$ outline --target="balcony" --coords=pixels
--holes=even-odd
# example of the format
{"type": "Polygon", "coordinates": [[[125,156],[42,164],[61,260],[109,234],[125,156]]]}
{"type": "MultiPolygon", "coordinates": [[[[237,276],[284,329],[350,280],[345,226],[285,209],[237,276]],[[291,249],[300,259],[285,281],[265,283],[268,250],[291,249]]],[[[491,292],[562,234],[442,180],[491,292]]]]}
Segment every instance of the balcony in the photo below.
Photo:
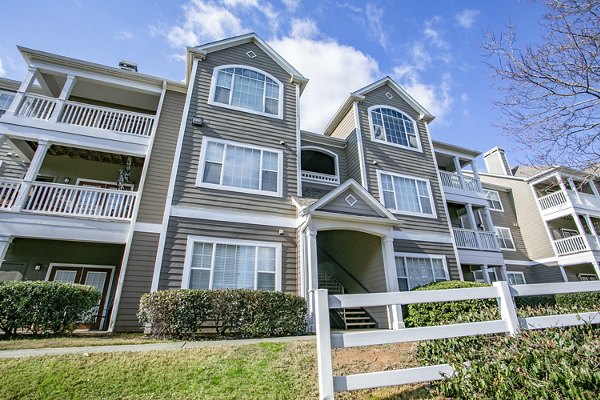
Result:
{"type": "Polygon", "coordinates": [[[23,181],[5,178],[0,178],[0,210],[36,214],[73,217],[100,220],[125,221],[131,221],[134,207],[137,197],[137,192],[131,191],[108,189],[51,183],[32,182],[26,195],[20,193],[26,186],[23,181]]]}
{"type": "Polygon", "coordinates": [[[455,172],[443,171],[439,171],[441,180],[441,183],[448,200],[453,202],[464,203],[468,202],[480,206],[487,206],[488,204],[485,194],[483,191],[480,181],[474,177],[463,175],[462,176],[455,172]]]}
{"type": "Polygon", "coordinates": [[[495,232],[478,231],[459,228],[453,228],[454,237],[457,248],[462,249],[486,251],[500,251],[495,232]]]}
{"type": "Polygon", "coordinates": [[[301,171],[302,180],[306,182],[310,182],[323,184],[328,185],[333,185],[337,186],[340,182],[339,176],[337,175],[324,174],[319,172],[305,171],[301,171]]]}
{"type": "Polygon", "coordinates": [[[593,235],[577,235],[553,241],[553,245],[558,256],[563,256],[578,253],[589,251],[600,251],[600,237],[593,235]]]}
{"type": "Polygon", "coordinates": [[[537,199],[541,212],[543,217],[556,218],[564,214],[568,214],[578,212],[594,211],[596,212],[600,211],[600,198],[595,195],[581,192],[577,192],[573,190],[560,190],[537,199]]]}

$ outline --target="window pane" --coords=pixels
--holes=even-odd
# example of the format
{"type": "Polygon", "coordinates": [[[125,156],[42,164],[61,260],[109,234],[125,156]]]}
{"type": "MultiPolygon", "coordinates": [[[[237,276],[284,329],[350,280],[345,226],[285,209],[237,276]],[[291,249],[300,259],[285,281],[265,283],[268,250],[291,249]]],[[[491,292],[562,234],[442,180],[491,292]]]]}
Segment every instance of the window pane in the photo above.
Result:
{"type": "Polygon", "coordinates": [[[231,88],[232,78],[232,74],[228,72],[224,71],[220,71],[218,75],[217,82],[217,86],[230,89],[231,88]]]}
{"type": "Polygon", "coordinates": [[[208,290],[210,281],[210,270],[192,269],[190,276],[189,289],[201,289],[208,290]]]}
{"type": "Polygon", "coordinates": [[[406,260],[410,283],[410,289],[420,286],[425,285],[434,281],[434,276],[432,271],[432,267],[429,259],[421,258],[407,257],[406,260]]]}
{"type": "Polygon", "coordinates": [[[278,154],[273,152],[263,151],[263,163],[262,168],[268,170],[273,171],[277,171],[278,169],[278,154]]]}
{"type": "Polygon", "coordinates": [[[0,94],[0,111],[7,110],[9,109],[12,102],[15,96],[7,94],[3,93],[5,94],[0,94]]]}
{"type": "Polygon", "coordinates": [[[262,272],[275,272],[276,258],[276,249],[271,247],[258,247],[257,262],[258,262],[257,267],[257,271],[262,272]]]}
{"type": "Polygon", "coordinates": [[[257,289],[260,290],[275,290],[275,274],[273,273],[258,273],[257,280],[257,289]]]}
{"type": "Polygon", "coordinates": [[[277,192],[278,181],[277,178],[277,173],[275,172],[267,171],[263,171],[262,176],[262,190],[273,192],[277,192]]]}
{"type": "Polygon", "coordinates": [[[217,244],[215,259],[213,282],[213,289],[229,288],[236,289],[254,289],[255,256],[256,248],[249,246],[225,245],[217,244]]]}
{"type": "Polygon", "coordinates": [[[408,291],[409,289],[408,284],[408,280],[405,278],[398,278],[398,283],[400,292],[401,291],[408,291]]]}
{"type": "Polygon", "coordinates": [[[396,260],[396,267],[397,277],[407,277],[405,262],[404,258],[402,257],[396,257],[395,262],[396,260]]]}
{"type": "MultiPolygon", "coordinates": [[[[264,86],[264,81],[257,80],[254,76],[251,77],[238,75],[236,70],[236,75],[234,82],[231,104],[237,106],[261,112],[263,111],[264,86]]],[[[256,75],[254,71],[243,70],[243,75],[256,75]]]]}
{"type": "Polygon", "coordinates": [[[444,266],[443,261],[442,259],[431,259],[431,260],[433,267],[434,275],[436,279],[446,279],[446,274],[444,266]]]}
{"type": "Polygon", "coordinates": [[[421,211],[419,203],[417,190],[414,181],[409,179],[398,177],[393,177],[395,193],[396,203],[397,209],[405,211],[415,212],[419,213],[421,211]]]}
{"type": "Polygon", "coordinates": [[[206,157],[206,161],[221,163],[222,164],[224,147],[225,145],[221,143],[210,142],[207,144],[206,157]]]}
{"type": "Polygon", "coordinates": [[[414,125],[412,121],[404,115],[394,110],[383,108],[371,111],[371,118],[373,125],[375,139],[384,140],[388,142],[397,144],[409,147],[418,148],[414,125]]]}
{"type": "Polygon", "coordinates": [[[265,100],[265,112],[271,114],[276,115],[279,113],[278,104],[279,104],[278,100],[268,98],[266,99],[265,100]]]}
{"type": "Polygon", "coordinates": [[[55,274],[54,280],[55,282],[70,283],[75,283],[76,273],[76,271],[57,270],[55,274]]]}
{"type": "Polygon", "coordinates": [[[212,256],[213,248],[213,243],[194,242],[192,261],[191,268],[197,268],[210,269],[211,267],[212,256]]]}
{"type": "Polygon", "coordinates": [[[228,145],[226,151],[225,162],[223,174],[223,185],[237,187],[252,189],[259,189],[260,167],[260,150],[240,147],[238,146],[228,145]]]}
{"type": "Polygon", "coordinates": [[[217,102],[225,104],[229,104],[230,90],[219,87],[215,87],[215,94],[214,101],[217,102]]]}
{"type": "Polygon", "coordinates": [[[222,167],[221,164],[210,163],[206,163],[204,170],[203,182],[210,183],[219,184],[220,182],[221,171],[222,167]]]}

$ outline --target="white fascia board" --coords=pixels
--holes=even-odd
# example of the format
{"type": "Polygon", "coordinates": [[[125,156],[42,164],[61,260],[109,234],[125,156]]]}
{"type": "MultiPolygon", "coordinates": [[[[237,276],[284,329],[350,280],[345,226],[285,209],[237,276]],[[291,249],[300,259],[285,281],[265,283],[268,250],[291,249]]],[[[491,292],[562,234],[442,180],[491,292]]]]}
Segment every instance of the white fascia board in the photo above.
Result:
{"type": "Polygon", "coordinates": [[[343,102],[330,120],[326,125],[324,129],[324,135],[329,136],[332,132],[339,124],[343,118],[350,110],[355,102],[361,102],[366,97],[352,93],[343,102]]]}
{"type": "Polygon", "coordinates": [[[453,244],[452,236],[448,235],[436,233],[427,233],[415,231],[405,230],[404,229],[399,231],[394,230],[393,235],[394,239],[403,240],[415,241],[428,242],[449,244],[453,244]]]}
{"type": "Polygon", "coordinates": [[[170,214],[173,217],[178,217],[202,220],[206,220],[226,222],[267,226],[286,228],[298,228],[298,219],[291,217],[275,216],[271,214],[253,212],[249,213],[236,212],[220,209],[177,206],[172,206],[170,214]]]}

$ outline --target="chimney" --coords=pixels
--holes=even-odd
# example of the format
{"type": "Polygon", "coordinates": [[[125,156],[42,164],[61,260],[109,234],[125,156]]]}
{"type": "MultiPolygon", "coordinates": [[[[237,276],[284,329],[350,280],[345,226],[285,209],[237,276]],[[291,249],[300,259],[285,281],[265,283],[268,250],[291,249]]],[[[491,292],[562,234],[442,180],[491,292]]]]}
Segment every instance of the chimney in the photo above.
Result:
{"type": "Polygon", "coordinates": [[[138,72],[138,68],[136,63],[124,60],[121,60],[118,65],[120,69],[121,69],[134,72],[138,72]]]}
{"type": "Polygon", "coordinates": [[[512,172],[507,160],[504,150],[498,147],[495,147],[485,152],[483,156],[486,166],[487,171],[493,174],[500,175],[513,176],[512,172]]]}

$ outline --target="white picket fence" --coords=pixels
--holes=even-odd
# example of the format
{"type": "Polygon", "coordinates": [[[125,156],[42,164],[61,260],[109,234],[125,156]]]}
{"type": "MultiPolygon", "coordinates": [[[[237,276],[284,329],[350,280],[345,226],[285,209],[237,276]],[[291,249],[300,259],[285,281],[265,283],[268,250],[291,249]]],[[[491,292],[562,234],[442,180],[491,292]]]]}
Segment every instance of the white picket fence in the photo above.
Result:
{"type": "Polygon", "coordinates": [[[512,297],[583,292],[600,291],[600,282],[583,282],[517,285],[510,286],[507,282],[499,281],[489,287],[424,291],[334,295],[328,297],[327,290],[320,289],[313,292],[315,302],[320,399],[333,399],[335,392],[338,392],[440,380],[453,375],[453,368],[447,364],[378,372],[339,376],[334,376],[332,365],[332,349],[409,342],[489,334],[506,333],[514,335],[523,329],[527,330],[600,323],[600,312],[591,312],[522,318],[518,318],[512,297]],[[425,327],[419,327],[394,330],[379,330],[345,333],[332,333],[330,327],[329,310],[334,309],[358,307],[372,307],[467,300],[497,298],[501,319],[489,321],[425,327]]]}

